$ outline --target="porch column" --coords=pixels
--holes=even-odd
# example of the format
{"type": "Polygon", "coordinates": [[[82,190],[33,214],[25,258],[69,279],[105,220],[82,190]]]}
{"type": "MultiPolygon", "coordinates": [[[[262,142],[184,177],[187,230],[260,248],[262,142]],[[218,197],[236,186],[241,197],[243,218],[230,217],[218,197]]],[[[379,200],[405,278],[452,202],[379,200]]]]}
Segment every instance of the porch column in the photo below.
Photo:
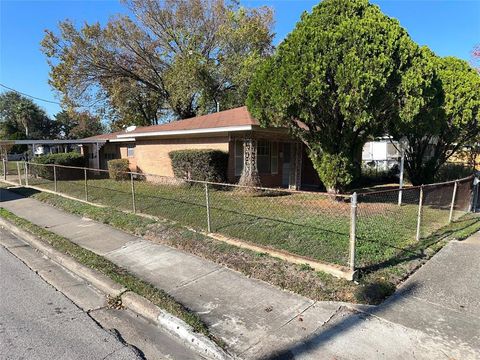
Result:
{"type": "Polygon", "coordinates": [[[256,175],[258,174],[257,163],[257,144],[256,140],[250,137],[244,139],[244,168],[243,172],[248,176],[256,175]]]}
{"type": "Polygon", "coordinates": [[[98,143],[95,143],[94,150],[95,157],[94,158],[94,167],[95,169],[99,169],[100,167],[99,150],[100,150],[99,145],[98,143]]]}
{"type": "Polygon", "coordinates": [[[254,137],[250,135],[244,138],[244,148],[243,146],[244,154],[244,164],[242,173],[239,182],[240,185],[257,187],[261,185],[260,179],[258,174],[257,161],[257,141],[253,138],[254,137]]]}

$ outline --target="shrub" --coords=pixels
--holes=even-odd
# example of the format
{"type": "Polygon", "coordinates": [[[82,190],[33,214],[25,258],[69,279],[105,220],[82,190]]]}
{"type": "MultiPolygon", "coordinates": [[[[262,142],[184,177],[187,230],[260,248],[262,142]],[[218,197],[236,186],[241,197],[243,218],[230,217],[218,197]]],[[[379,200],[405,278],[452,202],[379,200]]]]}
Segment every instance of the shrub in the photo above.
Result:
{"type": "Polygon", "coordinates": [[[381,184],[385,184],[398,183],[399,179],[399,168],[398,164],[393,165],[391,168],[387,169],[382,168],[378,169],[375,165],[375,162],[370,162],[362,164],[361,176],[351,183],[350,187],[348,188],[353,189],[363,187],[368,187],[381,184]]]}
{"type": "Polygon", "coordinates": [[[127,159],[116,159],[108,161],[108,165],[109,177],[117,181],[124,180],[128,179],[128,172],[130,171],[129,166],[129,160],[127,159]]]}
{"type": "MultiPolygon", "coordinates": [[[[31,162],[35,164],[51,164],[76,167],[84,167],[86,162],[85,158],[82,154],[75,152],[70,152],[68,153],[62,153],[42,155],[33,158],[31,162]]],[[[33,165],[30,169],[31,173],[45,179],[52,180],[54,179],[54,171],[52,166],[37,166],[33,165]]],[[[61,171],[57,171],[57,180],[69,180],[83,177],[83,172],[65,169],[61,171]]]]}
{"type": "Polygon", "coordinates": [[[228,154],[218,150],[179,150],[170,152],[169,155],[172,161],[172,166],[174,174],[177,177],[190,180],[196,180],[218,182],[225,182],[228,163],[228,154]]]}
{"type": "Polygon", "coordinates": [[[467,177],[473,174],[474,171],[473,167],[463,163],[446,163],[442,165],[435,176],[435,182],[441,182],[455,180],[461,178],[467,177]]]}

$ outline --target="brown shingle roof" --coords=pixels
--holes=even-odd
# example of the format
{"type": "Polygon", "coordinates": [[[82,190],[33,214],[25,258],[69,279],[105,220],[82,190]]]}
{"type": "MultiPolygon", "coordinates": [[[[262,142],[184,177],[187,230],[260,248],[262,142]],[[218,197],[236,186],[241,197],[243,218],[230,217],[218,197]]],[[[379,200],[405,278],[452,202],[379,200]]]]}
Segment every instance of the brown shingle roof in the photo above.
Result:
{"type": "Polygon", "coordinates": [[[164,131],[177,131],[186,130],[205,129],[221,127],[226,127],[250,125],[259,125],[259,122],[251,116],[246,106],[241,107],[214,113],[181,120],[173,121],[169,123],[151,126],[139,127],[132,131],[120,131],[107,134],[101,134],[84,139],[87,140],[109,140],[116,139],[118,135],[132,135],[133,137],[137,134],[144,133],[150,133],[164,131]]]}
{"type": "Polygon", "coordinates": [[[139,133],[143,133],[165,131],[174,131],[185,130],[204,129],[222,127],[249,125],[259,125],[258,121],[251,116],[246,106],[232,109],[187,119],[175,121],[169,123],[144,127],[140,127],[128,133],[134,135],[139,133]]]}

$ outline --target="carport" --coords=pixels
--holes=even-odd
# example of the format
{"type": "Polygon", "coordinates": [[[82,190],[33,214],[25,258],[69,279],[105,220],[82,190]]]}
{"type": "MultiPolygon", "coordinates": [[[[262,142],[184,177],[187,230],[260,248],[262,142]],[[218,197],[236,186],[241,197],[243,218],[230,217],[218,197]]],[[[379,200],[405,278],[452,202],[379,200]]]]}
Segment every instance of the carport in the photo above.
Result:
{"type": "Polygon", "coordinates": [[[89,149],[89,161],[95,168],[99,168],[99,152],[101,148],[106,142],[106,140],[96,140],[80,139],[76,140],[66,139],[64,140],[58,139],[52,140],[0,140],[0,159],[8,159],[8,154],[10,149],[15,145],[25,145],[28,147],[27,154],[28,157],[32,157],[38,153],[38,149],[48,147],[47,153],[67,152],[69,147],[86,145],[89,149]]]}

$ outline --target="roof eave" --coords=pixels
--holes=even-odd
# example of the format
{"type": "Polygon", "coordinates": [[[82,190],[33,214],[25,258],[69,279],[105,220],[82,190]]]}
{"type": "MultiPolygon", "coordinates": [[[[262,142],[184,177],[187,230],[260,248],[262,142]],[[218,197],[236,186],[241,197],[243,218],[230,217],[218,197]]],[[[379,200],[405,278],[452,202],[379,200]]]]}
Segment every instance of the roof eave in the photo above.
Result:
{"type": "Polygon", "coordinates": [[[134,142],[135,140],[135,138],[131,137],[127,137],[129,138],[118,138],[108,139],[108,142],[116,143],[117,142],[134,142]]]}
{"type": "Polygon", "coordinates": [[[242,125],[238,126],[234,126],[220,127],[200,129],[178,130],[173,130],[150,132],[138,133],[134,133],[118,135],[117,139],[129,138],[134,137],[136,138],[141,137],[158,137],[162,136],[183,135],[209,134],[218,133],[232,132],[245,131],[249,131],[253,130],[254,126],[252,125],[242,125]]]}
{"type": "Polygon", "coordinates": [[[50,145],[73,144],[87,144],[104,143],[108,140],[88,140],[84,139],[72,140],[71,139],[67,140],[54,139],[52,140],[0,140],[0,145],[50,145]]]}

